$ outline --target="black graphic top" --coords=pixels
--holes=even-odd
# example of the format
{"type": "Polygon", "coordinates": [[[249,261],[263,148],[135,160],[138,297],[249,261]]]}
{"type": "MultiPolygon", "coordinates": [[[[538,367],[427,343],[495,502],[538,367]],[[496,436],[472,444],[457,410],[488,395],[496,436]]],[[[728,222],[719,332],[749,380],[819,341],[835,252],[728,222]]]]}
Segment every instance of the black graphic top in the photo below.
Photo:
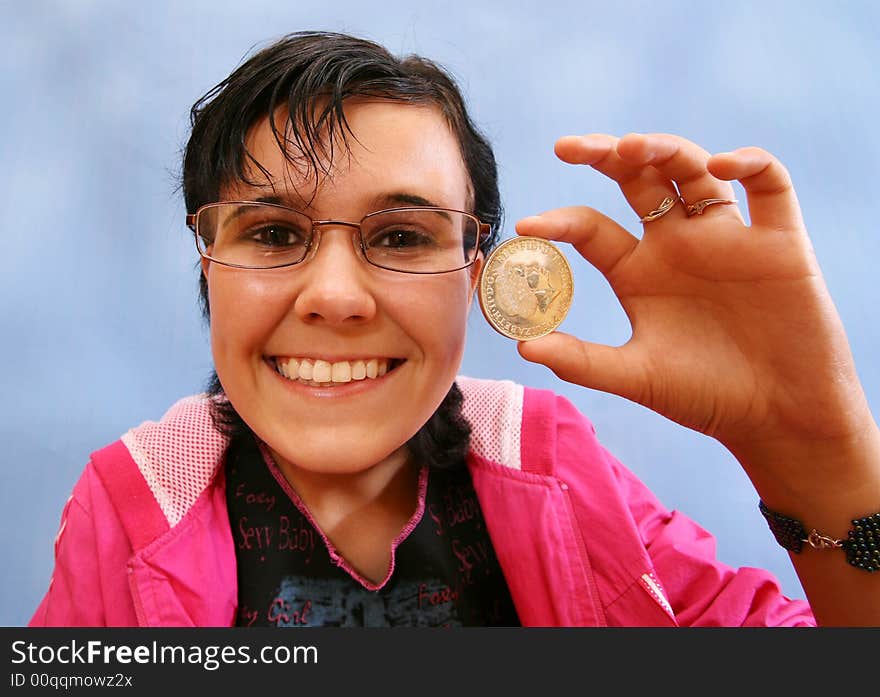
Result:
{"type": "Polygon", "coordinates": [[[379,588],[367,581],[345,562],[312,522],[305,508],[267,453],[252,444],[226,460],[227,503],[236,551],[239,607],[236,620],[237,626],[516,626],[520,623],[488,534],[467,467],[449,471],[423,469],[420,474],[420,496],[424,496],[424,513],[415,515],[401,535],[392,554],[393,573],[379,588]]]}

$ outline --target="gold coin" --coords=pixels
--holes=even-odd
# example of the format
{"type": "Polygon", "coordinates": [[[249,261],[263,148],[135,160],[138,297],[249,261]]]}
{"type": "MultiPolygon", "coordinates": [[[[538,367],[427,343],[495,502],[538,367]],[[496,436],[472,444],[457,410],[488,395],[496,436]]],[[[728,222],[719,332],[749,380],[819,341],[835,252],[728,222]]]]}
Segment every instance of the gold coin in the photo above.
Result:
{"type": "Polygon", "coordinates": [[[480,274],[478,296],[482,312],[491,326],[502,335],[521,341],[533,339],[549,334],[561,324],[571,305],[573,293],[573,276],[567,259],[553,243],[538,237],[518,236],[504,242],[492,251],[486,259],[480,274]]]}

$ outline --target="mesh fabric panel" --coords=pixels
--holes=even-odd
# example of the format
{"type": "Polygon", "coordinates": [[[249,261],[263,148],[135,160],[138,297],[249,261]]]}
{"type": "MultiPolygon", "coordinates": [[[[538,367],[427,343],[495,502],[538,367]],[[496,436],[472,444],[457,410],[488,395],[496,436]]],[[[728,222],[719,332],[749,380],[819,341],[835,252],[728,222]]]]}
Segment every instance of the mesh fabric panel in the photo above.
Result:
{"type": "Polygon", "coordinates": [[[145,422],[123,434],[122,439],[156,499],[170,526],[174,526],[192,506],[213,476],[224,455],[228,439],[216,430],[212,423],[208,398],[202,395],[180,399],[166,413],[159,422],[145,422]]]}
{"type": "Polygon", "coordinates": [[[487,380],[459,376],[456,381],[464,394],[463,415],[472,426],[471,451],[493,462],[521,470],[520,448],[524,387],[509,380],[487,380]]]}

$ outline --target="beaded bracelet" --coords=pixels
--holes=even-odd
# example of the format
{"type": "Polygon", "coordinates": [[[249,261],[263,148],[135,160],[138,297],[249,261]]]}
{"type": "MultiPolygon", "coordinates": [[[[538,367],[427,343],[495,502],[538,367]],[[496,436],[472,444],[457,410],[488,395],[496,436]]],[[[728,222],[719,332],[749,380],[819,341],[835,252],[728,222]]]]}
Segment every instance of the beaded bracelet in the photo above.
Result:
{"type": "Polygon", "coordinates": [[[852,520],[852,527],[849,531],[847,539],[839,540],[821,534],[814,528],[808,534],[801,522],[768,509],[763,502],[759,500],[759,509],[766,519],[771,531],[779,544],[784,548],[794,553],[801,553],[804,542],[817,549],[842,548],[845,552],[848,563],[858,568],[871,572],[880,570],[880,512],[861,518],[852,520]]]}

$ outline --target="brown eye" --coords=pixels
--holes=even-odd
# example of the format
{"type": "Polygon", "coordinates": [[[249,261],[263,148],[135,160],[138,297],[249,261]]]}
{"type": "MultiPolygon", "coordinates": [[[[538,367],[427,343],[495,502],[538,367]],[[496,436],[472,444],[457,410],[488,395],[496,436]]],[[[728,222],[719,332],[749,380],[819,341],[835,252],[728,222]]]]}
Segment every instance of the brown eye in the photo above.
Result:
{"type": "Polygon", "coordinates": [[[432,235],[420,230],[402,227],[382,229],[373,234],[367,242],[369,247],[403,251],[409,249],[416,249],[434,246],[436,242],[432,235]]]}
{"type": "Polygon", "coordinates": [[[303,246],[306,242],[305,238],[302,232],[291,227],[273,224],[264,226],[255,230],[251,230],[249,234],[249,239],[259,246],[271,249],[280,249],[299,246],[303,246]]]}

